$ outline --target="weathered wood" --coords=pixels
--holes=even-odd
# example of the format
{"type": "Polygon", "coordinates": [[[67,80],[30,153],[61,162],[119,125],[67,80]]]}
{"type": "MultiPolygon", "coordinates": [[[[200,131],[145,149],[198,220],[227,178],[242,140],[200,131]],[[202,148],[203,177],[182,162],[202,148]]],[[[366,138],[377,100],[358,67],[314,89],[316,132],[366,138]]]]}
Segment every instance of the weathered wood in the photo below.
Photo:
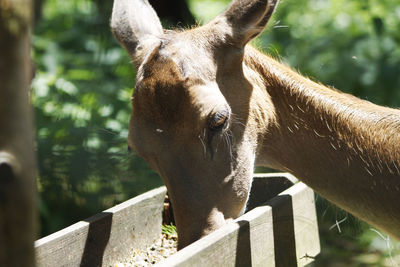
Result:
{"type": "MultiPolygon", "coordinates": [[[[303,266],[309,263],[320,251],[318,231],[313,191],[301,183],[294,184],[297,180],[291,175],[284,173],[274,174],[257,174],[254,179],[252,192],[249,201],[251,210],[231,223],[187,247],[157,265],[159,266],[303,266]],[[265,203],[257,208],[257,203],[265,203]]],[[[109,266],[130,257],[133,250],[145,248],[158,238],[161,230],[161,213],[166,190],[164,186],[139,196],[42,239],[36,241],[36,253],[38,266],[109,266]]]]}
{"type": "MultiPolygon", "coordinates": [[[[157,266],[283,266],[304,266],[311,262],[320,251],[318,230],[313,191],[301,183],[297,183],[281,193],[262,206],[255,208],[222,228],[183,249],[176,254],[158,264],[157,266]]],[[[265,180],[266,184],[271,181],[271,174],[265,180]]],[[[286,175],[279,174],[278,178],[286,175]]],[[[287,177],[293,180],[292,175],[287,177]]]]}
{"type": "Polygon", "coordinates": [[[320,250],[318,227],[314,197],[314,192],[304,184],[299,182],[272,199],[266,204],[272,207],[273,214],[274,230],[273,229],[275,244],[275,258],[276,266],[304,266],[312,262],[315,256],[319,254],[320,250]]]}
{"type": "Polygon", "coordinates": [[[33,243],[35,235],[35,214],[36,207],[35,198],[35,173],[32,118],[32,112],[29,102],[29,86],[31,77],[30,44],[29,30],[31,26],[31,0],[0,0],[0,139],[0,266],[34,266],[34,256],[33,243]]]}
{"type": "Polygon", "coordinates": [[[37,266],[91,266],[110,266],[124,259],[129,258],[132,253],[133,249],[141,249],[150,245],[160,236],[161,230],[163,201],[166,191],[165,187],[160,187],[125,202],[92,217],[39,240],[35,242],[37,266]]]}
{"type": "Polygon", "coordinates": [[[250,266],[256,266],[263,263],[267,266],[274,266],[274,245],[273,232],[272,209],[268,206],[256,208],[242,216],[238,220],[223,227],[183,249],[155,266],[250,266]]]}

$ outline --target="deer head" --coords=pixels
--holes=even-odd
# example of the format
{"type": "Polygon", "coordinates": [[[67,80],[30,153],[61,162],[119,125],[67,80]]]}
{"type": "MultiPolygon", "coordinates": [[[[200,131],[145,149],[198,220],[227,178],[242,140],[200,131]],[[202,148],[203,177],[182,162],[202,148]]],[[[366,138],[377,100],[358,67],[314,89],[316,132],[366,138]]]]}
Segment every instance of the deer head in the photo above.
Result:
{"type": "Polygon", "coordinates": [[[260,135],[273,121],[273,107],[269,112],[260,114],[259,106],[267,106],[270,99],[265,92],[256,88],[263,83],[254,72],[243,64],[245,45],[262,31],[276,7],[278,0],[234,0],[226,11],[204,26],[184,31],[164,31],[156,14],[147,0],[115,0],[111,22],[112,30],[116,38],[129,53],[137,70],[136,85],[132,99],[133,110],[130,123],[128,144],[159,173],[167,187],[174,208],[176,221],[179,233],[179,247],[181,248],[220,227],[228,220],[238,217],[244,210],[251,184],[258,143],[261,142],[260,135]]]}

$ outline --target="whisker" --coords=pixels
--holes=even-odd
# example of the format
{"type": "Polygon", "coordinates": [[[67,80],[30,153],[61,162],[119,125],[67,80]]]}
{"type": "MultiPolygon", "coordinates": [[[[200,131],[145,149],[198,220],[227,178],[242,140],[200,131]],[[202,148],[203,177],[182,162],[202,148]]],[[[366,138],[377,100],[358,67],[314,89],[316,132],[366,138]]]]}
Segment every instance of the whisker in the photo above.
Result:
{"type": "Polygon", "coordinates": [[[207,156],[207,152],[205,144],[203,139],[205,135],[205,130],[204,130],[203,134],[203,138],[201,135],[198,135],[198,137],[203,147],[204,158],[205,157],[207,156]]]}
{"type": "Polygon", "coordinates": [[[227,146],[228,146],[230,157],[232,161],[235,161],[235,158],[233,154],[233,145],[234,141],[232,132],[229,130],[230,131],[226,131],[223,135],[227,146]]]}
{"type": "Polygon", "coordinates": [[[240,119],[234,114],[232,114],[232,124],[236,124],[240,125],[244,127],[246,127],[246,125],[240,121],[240,119]]]}

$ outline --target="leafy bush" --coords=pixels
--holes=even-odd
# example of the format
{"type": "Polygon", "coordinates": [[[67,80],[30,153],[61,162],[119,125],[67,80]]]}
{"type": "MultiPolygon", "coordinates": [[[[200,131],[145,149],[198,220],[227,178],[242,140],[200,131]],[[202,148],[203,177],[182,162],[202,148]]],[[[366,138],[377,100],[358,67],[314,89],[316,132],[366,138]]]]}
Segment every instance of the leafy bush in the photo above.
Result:
{"type": "Polygon", "coordinates": [[[42,235],[48,234],[115,204],[162,184],[160,179],[137,155],[128,155],[126,148],[127,131],[131,108],[130,101],[135,73],[124,50],[115,42],[108,28],[108,19],[101,14],[97,5],[90,1],[69,0],[65,1],[47,0],[43,11],[44,16],[36,26],[33,41],[36,76],[33,82],[33,103],[35,108],[37,128],[37,143],[39,170],[38,185],[40,196],[40,210],[42,235]]]}
{"type": "Polygon", "coordinates": [[[275,25],[269,28],[261,38],[261,43],[268,45],[266,50],[280,56],[294,68],[299,69],[302,73],[341,90],[369,100],[375,103],[397,107],[400,107],[400,78],[399,74],[400,66],[400,3],[395,0],[377,0],[355,1],[336,0],[332,1],[318,0],[301,0],[297,1],[282,1],[275,18],[275,25]]]}

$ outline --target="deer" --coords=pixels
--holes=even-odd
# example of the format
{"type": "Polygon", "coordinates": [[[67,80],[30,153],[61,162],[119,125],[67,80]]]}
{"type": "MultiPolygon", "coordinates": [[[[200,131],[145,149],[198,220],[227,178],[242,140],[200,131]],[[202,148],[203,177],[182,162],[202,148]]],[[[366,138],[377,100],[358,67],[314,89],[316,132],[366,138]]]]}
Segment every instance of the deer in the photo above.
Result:
{"type": "Polygon", "coordinates": [[[249,42],[263,31],[278,4],[278,0],[233,0],[227,9],[207,24],[189,29],[164,30],[156,13],[147,0],[114,0],[111,22],[111,29],[116,39],[128,52],[136,69],[136,83],[132,99],[132,113],[129,124],[128,146],[144,159],[161,177],[167,188],[174,210],[179,237],[178,248],[182,248],[228,223],[242,214],[249,196],[255,166],[264,166],[291,173],[320,195],[339,207],[396,238],[400,238],[400,174],[400,110],[377,105],[311,80],[251,46],[249,42]]]}

